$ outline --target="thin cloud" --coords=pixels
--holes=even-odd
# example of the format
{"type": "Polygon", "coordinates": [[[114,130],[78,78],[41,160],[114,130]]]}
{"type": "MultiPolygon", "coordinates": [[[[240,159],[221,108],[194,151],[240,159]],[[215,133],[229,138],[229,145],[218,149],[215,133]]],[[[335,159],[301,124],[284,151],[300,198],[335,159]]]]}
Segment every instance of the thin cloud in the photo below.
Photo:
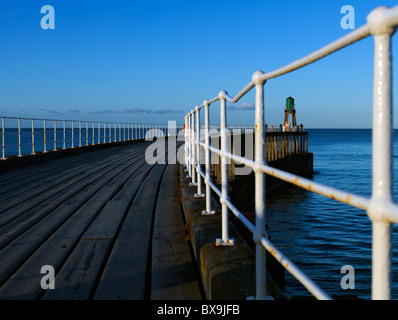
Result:
{"type": "Polygon", "coordinates": [[[167,109],[152,111],[154,110],[140,108],[132,107],[131,108],[120,110],[111,110],[107,109],[92,111],[88,113],[91,114],[106,114],[115,113],[113,114],[120,113],[136,114],[140,113],[153,114],[153,113],[160,114],[172,114],[179,113],[183,112],[181,110],[167,109]]]}
{"type": "Polygon", "coordinates": [[[41,111],[52,114],[64,114],[64,112],[61,112],[57,110],[53,109],[39,108],[38,111],[41,111]]]}
{"type": "Polygon", "coordinates": [[[59,110],[43,108],[39,108],[38,111],[40,111],[52,114],[63,115],[67,113],[69,113],[80,114],[81,112],[77,109],[71,109],[66,112],[59,111],[59,110]]]}
{"type": "Polygon", "coordinates": [[[152,111],[147,109],[138,108],[132,107],[132,108],[122,110],[122,111],[119,112],[123,113],[152,113],[152,111]]]}
{"type": "Polygon", "coordinates": [[[238,106],[232,105],[228,105],[227,108],[232,111],[242,111],[255,110],[255,105],[254,105],[250,103],[246,103],[246,102],[239,105],[238,106]]]}
{"type": "Polygon", "coordinates": [[[113,113],[117,113],[119,112],[115,111],[105,109],[103,110],[90,111],[89,114],[108,114],[113,113]]]}
{"type": "Polygon", "coordinates": [[[183,112],[180,110],[167,109],[163,110],[157,110],[156,113],[161,114],[172,114],[179,113],[183,112]]]}

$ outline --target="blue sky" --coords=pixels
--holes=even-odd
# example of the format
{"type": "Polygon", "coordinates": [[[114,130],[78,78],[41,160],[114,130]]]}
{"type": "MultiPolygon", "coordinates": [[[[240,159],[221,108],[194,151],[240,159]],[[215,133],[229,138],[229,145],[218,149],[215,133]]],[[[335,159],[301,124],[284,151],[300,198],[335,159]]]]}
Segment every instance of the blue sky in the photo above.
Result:
{"type": "MultiPolygon", "coordinates": [[[[365,24],[367,14],[374,8],[381,5],[394,6],[396,1],[381,1],[267,1],[216,1],[147,1],[3,0],[0,13],[0,115],[56,119],[168,123],[169,119],[182,123],[185,114],[195,106],[216,96],[220,90],[227,90],[232,97],[249,83],[255,70],[270,71],[285,65],[310,53],[348,33],[339,25],[343,15],[340,10],[343,5],[352,5],[355,10],[355,27],[365,24]],[[43,5],[52,5],[55,10],[55,30],[43,30],[39,24],[43,15],[40,11],[43,5]]],[[[310,128],[370,128],[372,115],[373,39],[367,38],[320,61],[293,73],[268,81],[265,87],[266,123],[276,126],[283,121],[283,106],[288,95],[295,98],[298,122],[310,128]]],[[[250,92],[228,111],[228,124],[254,124],[254,112],[250,106],[254,104],[254,92],[250,92]]],[[[216,123],[219,118],[219,101],[211,105],[211,120],[216,123]]],[[[393,42],[393,53],[398,50],[395,35],[393,42]]],[[[393,54],[394,65],[398,62],[393,54]]],[[[397,92],[396,80],[393,90],[397,92]]]]}

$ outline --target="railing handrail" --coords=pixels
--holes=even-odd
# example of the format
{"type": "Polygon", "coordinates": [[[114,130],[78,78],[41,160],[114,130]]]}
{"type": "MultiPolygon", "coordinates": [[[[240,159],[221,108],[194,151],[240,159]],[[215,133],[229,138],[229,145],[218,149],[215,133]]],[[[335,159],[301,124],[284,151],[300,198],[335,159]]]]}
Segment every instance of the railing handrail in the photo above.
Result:
{"type": "Polygon", "coordinates": [[[160,123],[131,122],[123,121],[77,120],[54,119],[0,116],[1,154],[0,160],[7,160],[7,156],[14,156],[21,157],[28,154],[22,154],[22,147],[31,146],[31,155],[36,155],[38,151],[34,146],[43,145],[42,153],[47,153],[49,144],[53,146],[52,152],[61,149],[66,149],[115,142],[154,138],[156,136],[182,136],[183,128],[183,124],[178,124],[174,121],[170,121],[166,124],[160,123]],[[11,144],[5,139],[13,135],[16,140],[16,144],[11,144]],[[22,142],[22,136],[31,135],[31,142],[22,142]],[[16,154],[6,154],[6,149],[17,148],[16,154]],[[36,139],[37,135],[43,136],[43,140],[39,141],[36,139]],[[15,132],[7,132],[5,127],[15,130],[15,132]],[[30,123],[25,126],[21,126],[22,121],[30,123]],[[10,121],[15,122],[13,126],[7,125],[10,121]],[[57,135],[63,133],[63,138],[57,135]],[[40,122],[40,126],[36,125],[40,122]],[[78,143],[76,146],[74,142],[78,143]]]}
{"type": "Polygon", "coordinates": [[[233,240],[229,239],[228,222],[228,209],[234,213],[253,234],[253,238],[256,245],[256,299],[264,299],[266,295],[265,249],[272,253],[276,259],[318,299],[332,299],[329,295],[319,288],[312,280],[307,277],[270,242],[265,231],[265,185],[264,174],[271,175],[300,187],[361,209],[366,210],[373,226],[372,291],[372,299],[391,299],[391,223],[398,223],[398,206],[393,203],[391,187],[392,183],[392,145],[391,64],[391,38],[398,23],[398,5],[392,8],[378,7],[367,16],[367,24],[351,32],[337,40],[302,58],[270,72],[257,71],[253,74],[252,79],[235,97],[231,97],[225,90],[220,91],[217,96],[198,105],[185,116],[185,125],[187,129],[185,133],[185,163],[193,185],[198,187],[197,196],[206,196],[206,209],[202,213],[207,214],[215,213],[210,206],[211,188],[219,196],[222,209],[222,237],[215,242],[219,245],[233,245],[233,240]],[[264,102],[263,89],[267,80],[289,73],[308,65],[371,35],[375,37],[374,74],[373,123],[373,191],[370,199],[329,187],[281,170],[270,167],[265,162],[264,102]],[[226,144],[227,119],[226,114],[226,100],[234,104],[253,88],[256,88],[255,129],[255,161],[230,153],[226,144]],[[227,158],[251,167],[255,173],[255,208],[256,222],[254,226],[244,216],[229,200],[228,191],[227,158]],[[220,99],[221,149],[210,146],[209,125],[209,106],[220,99]],[[213,184],[210,175],[210,150],[221,157],[221,191],[213,184]],[[199,136],[200,120],[200,110],[205,107],[205,143],[201,142],[199,136]],[[200,147],[205,150],[206,172],[201,169],[200,147]],[[202,177],[206,185],[206,194],[202,195],[201,186],[202,177]]]}
{"type": "MultiPolygon", "coordinates": [[[[28,120],[41,121],[45,120],[46,121],[52,121],[63,122],[61,121],[79,123],[79,122],[84,123],[88,122],[89,123],[99,123],[104,124],[102,123],[110,124],[108,123],[115,124],[137,124],[152,125],[156,125],[167,126],[168,124],[169,123],[153,122],[139,122],[117,121],[111,121],[93,120],[89,120],[85,119],[81,120],[71,119],[47,118],[27,117],[6,116],[0,115],[0,119],[1,118],[12,120],[28,120]]],[[[182,124],[177,124],[178,126],[182,126],[182,124]]]]}

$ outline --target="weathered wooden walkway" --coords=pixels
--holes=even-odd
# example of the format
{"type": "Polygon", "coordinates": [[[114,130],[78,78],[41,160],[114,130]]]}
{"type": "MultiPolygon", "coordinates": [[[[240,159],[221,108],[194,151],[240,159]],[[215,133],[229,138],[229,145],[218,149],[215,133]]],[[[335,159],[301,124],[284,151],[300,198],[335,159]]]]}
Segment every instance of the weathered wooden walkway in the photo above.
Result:
{"type": "Polygon", "coordinates": [[[0,299],[59,299],[63,300],[118,299],[134,300],[165,299],[202,299],[200,285],[184,227],[183,216],[178,198],[178,165],[169,163],[163,164],[148,164],[145,159],[145,151],[150,141],[85,153],[13,170],[0,174],[0,299]],[[41,279],[46,275],[41,273],[43,265],[51,265],[55,270],[55,289],[42,290],[41,279]]]}

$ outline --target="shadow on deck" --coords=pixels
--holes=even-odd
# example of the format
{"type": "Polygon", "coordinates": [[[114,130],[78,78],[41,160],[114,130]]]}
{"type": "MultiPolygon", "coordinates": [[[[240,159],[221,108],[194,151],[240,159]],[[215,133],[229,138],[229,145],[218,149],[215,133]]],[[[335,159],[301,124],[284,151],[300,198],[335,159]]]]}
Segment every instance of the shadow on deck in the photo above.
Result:
{"type": "Polygon", "coordinates": [[[184,226],[184,217],[178,197],[178,164],[148,164],[145,159],[145,151],[151,142],[143,142],[120,146],[74,155],[3,172],[0,176],[0,299],[47,300],[92,300],[103,299],[138,300],[143,299],[192,300],[203,299],[203,292],[184,226]],[[46,264],[55,269],[55,289],[42,290],[41,282],[47,275],[40,270],[46,264]]]}

